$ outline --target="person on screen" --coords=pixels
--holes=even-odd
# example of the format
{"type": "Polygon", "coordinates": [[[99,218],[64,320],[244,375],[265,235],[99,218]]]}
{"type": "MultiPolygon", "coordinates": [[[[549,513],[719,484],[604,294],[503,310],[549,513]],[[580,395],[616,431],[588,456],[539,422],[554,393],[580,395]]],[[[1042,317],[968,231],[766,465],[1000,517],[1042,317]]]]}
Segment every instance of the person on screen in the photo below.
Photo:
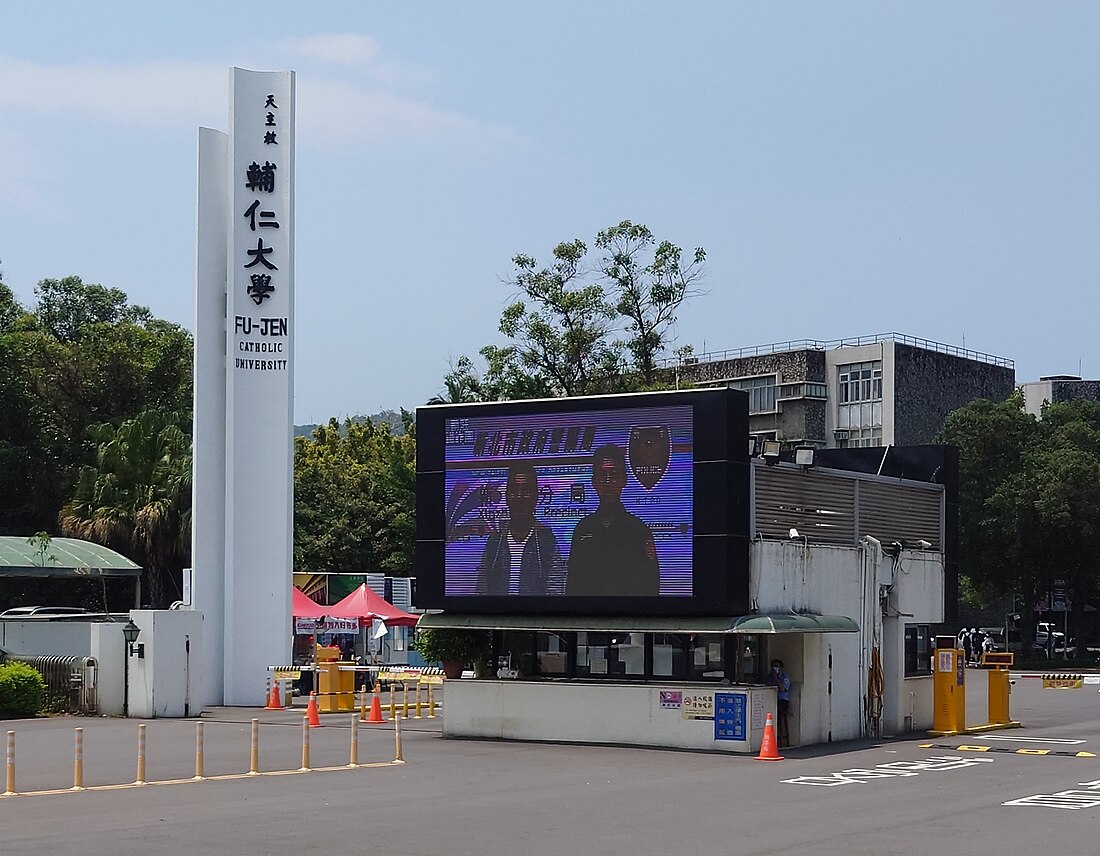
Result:
{"type": "Polygon", "coordinates": [[[660,573],[654,539],[648,526],[624,507],[621,496],[627,482],[626,460],[623,450],[618,445],[608,444],[595,449],[592,460],[593,486],[599,500],[597,509],[579,521],[573,533],[568,563],[566,594],[572,596],[658,596],[660,592],[660,573]]]}
{"type": "Polygon", "coordinates": [[[537,473],[530,462],[516,461],[509,466],[505,494],[508,517],[502,528],[489,536],[479,563],[476,595],[563,595],[565,575],[564,563],[553,531],[534,517],[538,495],[537,473]]]}

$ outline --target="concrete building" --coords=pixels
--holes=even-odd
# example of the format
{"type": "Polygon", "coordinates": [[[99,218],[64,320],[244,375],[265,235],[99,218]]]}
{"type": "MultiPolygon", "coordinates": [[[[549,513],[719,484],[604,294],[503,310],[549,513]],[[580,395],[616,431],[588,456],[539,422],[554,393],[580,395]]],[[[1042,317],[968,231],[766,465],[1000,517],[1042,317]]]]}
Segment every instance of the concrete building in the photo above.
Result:
{"type": "Polygon", "coordinates": [[[1100,400],[1100,380],[1084,380],[1078,376],[1068,375],[1053,375],[1041,378],[1037,381],[1021,383],[1019,388],[1023,391],[1025,402],[1025,411],[1036,416],[1040,416],[1044,404],[1065,402],[1076,399],[1100,400]]]}
{"type": "Polygon", "coordinates": [[[930,444],[949,412],[977,398],[1006,399],[1015,387],[1014,362],[1008,359],[896,333],[829,341],[801,340],[695,355],[680,360],[674,367],[680,388],[724,385],[749,392],[749,431],[757,437],[780,440],[785,446],[806,445],[824,448],[930,444]]]}

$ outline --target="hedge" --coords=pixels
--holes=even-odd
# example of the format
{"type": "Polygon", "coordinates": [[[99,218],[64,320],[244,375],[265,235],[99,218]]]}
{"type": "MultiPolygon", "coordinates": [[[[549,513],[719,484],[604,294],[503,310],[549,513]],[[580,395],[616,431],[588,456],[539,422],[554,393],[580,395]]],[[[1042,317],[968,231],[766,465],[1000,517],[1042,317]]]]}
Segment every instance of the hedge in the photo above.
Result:
{"type": "Polygon", "coordinates": [[[33,717],[41,711],[45,687],[41,674],[29,666],[18,662],[0,663],[0,718],[33,717]]]}

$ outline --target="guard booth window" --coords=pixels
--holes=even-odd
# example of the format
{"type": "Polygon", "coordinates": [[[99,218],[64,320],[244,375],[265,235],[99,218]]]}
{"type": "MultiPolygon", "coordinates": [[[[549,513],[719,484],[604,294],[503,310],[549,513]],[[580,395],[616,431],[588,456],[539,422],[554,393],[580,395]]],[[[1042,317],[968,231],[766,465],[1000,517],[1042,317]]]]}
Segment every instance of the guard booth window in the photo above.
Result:
{"type": "Polygon", "coordinates": [[[905,677],[928,675],[932,674],[932,638],[929,624],[907,624],[905,628],[905,677]]]}
{"type": "Polygon", "coordinates": [[[582,631],[577,633],[576,675],[584,677],[643,678],[645,674],[645,634],[628,632],[588,632],[582,631]]]}

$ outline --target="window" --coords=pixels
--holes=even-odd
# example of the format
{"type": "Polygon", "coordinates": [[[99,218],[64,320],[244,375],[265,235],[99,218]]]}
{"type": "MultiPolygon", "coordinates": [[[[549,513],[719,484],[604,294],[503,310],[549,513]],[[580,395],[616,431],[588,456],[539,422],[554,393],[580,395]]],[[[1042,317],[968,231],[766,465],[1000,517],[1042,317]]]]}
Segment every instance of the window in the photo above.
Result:
{"type": "Polygon", "coordinates": [[[749,413],[776,412],[776,375],[768,375],[729,381],[728,388],[744,390],[749,393],[749,413]]]}
{"type": "Polygon", "coordinates": [[[827,398],[827,389],[826,384],[814,382],[782,383],[778,389],[778,399],[816,398],[821,399],[827,398]]]}
{"type": "Polygon", "coordinates": [[[577,655],[576,672],[577,676],[592,677],[607,676],[616,678],[633,677],[645,677],[645,633],[577,632],[577,655]]]}
{"type": "Polygon", "coordinates": [[[905,677],[928,675],[932,675],[932,638],[929,624],[906,624],[905,629],[905,677]]]}
{"type": "Polygon", "coordinates": [[[881,360],[842,365],[838,367],[838,399],[836,419],[837,444],[840,448],[882,445],[882,369],[881,360]]]}

